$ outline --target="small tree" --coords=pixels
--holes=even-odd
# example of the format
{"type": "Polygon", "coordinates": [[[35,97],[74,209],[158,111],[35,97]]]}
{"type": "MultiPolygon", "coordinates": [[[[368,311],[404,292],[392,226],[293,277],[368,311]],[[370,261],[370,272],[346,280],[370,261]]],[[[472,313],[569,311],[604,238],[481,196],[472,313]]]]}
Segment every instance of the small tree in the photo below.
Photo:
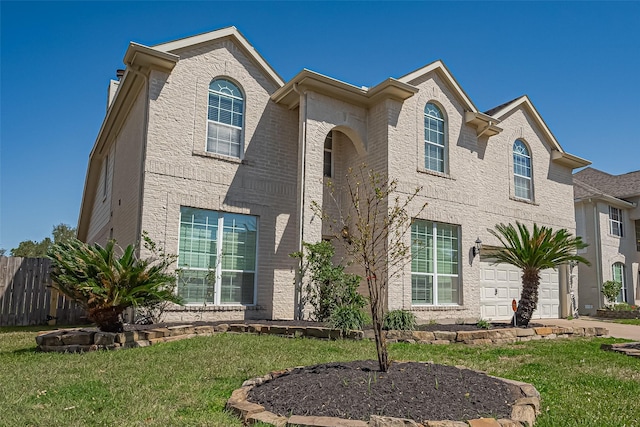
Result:
{"type": "MultiPolygon", "coordinates": [[[[388,301],[388,283],[399,274],[410,259],[411,246],[405,242],[411,226],[411,218],[407,212],[408,207],[419,193],[421,187],[401,197],[397,189],[399,182],[375,171],[362,164],[358,169],[348,169],[346,188],[348,199],[348,212],[340,211],[339,218],[332,218],[324,212],[317,203],[312,204],[314,211],[328,221],[337,237],[343,241],[346,253],[357,264],[363,268],[367,285],[379,367],[381,371],[386,372],[390,364],[385,336],[383,332],[384,317],[388,301]]],[[[340,210],[340,204],[336,201],[335,187],[329,183],[330,194],[340,210]]],[[[415,212],[419,216],[426,206],[426,202],[415,212]]]]}
{"type": "Polygon", "coordinates": [[[602,285],[601,293],[603,294],[606,299],[605,303],[609,309],[616,305],[615,304],[622,288],[622,284],[617,281],[613,281],[605,281],[602,285]]]}
{"type": "Polygon", "coordinates": [[[89,319],[95,322],[103,332],[121,332],[123,328],[121,314],[126,308],[156,301],[171,301],[177,303],[182,301],[172,292],[176,280],[175,275],[166,272],[172,262],[167,259],[152,260],[148,259],[137,259],[133,244],[126,247],[121,256],[117,256],[115,241],[109,241],[104,248],[98,244],[88,245],[76,239],[53,245],[48,254],[52,261],[51,276],[55,288],[68,297],[77,302],[87,310],[89,319]]]}
{"type": "Polygon", "coordinates": [[[76,238],[76,228],[70,227],[69,225],[61,223],[53,227],[52,233],[53,241],[51,238],[47,237],[40,241],[25,240],[19,243],[17,248],[13,248],[11,251],[11,255],[15,257],[36,258],[46,257],[49,250],[53,244],[64,243],[76,238]]]}
{"type": "Polygon", "coordinates": [[[490,253],[496,263],[503,263],[510,264],[522,269],[522,290],[520,300],[515,314],[517,325],[527,326],[538,304],[538,291],[540,280],[540,271],[544,269],[556,268],[560,265],[575,261],[590,265],[586,259],[576,254],[577,250],[588,246],[578,237],[574,237],[565,229],[554,231],[550,228],[534,224],[532,233],[522,224],[516,221],[517,229],[511,224],[506,225],[501,223],[495,226],[496,230],[488,229],[490,233],[499,239],[503,246],[490,253]]]}

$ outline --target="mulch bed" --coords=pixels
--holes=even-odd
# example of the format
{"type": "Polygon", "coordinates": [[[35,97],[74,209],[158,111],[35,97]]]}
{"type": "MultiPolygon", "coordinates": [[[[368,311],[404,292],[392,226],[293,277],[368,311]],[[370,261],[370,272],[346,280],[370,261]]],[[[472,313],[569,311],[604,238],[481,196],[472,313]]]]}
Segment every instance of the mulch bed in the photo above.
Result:
{"type": "Polygon", "coordinates": [[[434,364],[413,362],[392,364],[387,373],[379,372],[377,361],[357,361],[324,364],[299,368],[263,384],[254,387],[249,393],[249,400],[264,406],[266,410],[282,416],[296,415],[309,416],[327,416],[348,419],[369,420],[370,414],[412,419],[418,422],[425,420],[454,420],[461,421],[483,417],[510,418],[512,404],[523,395],[519,388],[481,373],[466,369],[434,364]]]}

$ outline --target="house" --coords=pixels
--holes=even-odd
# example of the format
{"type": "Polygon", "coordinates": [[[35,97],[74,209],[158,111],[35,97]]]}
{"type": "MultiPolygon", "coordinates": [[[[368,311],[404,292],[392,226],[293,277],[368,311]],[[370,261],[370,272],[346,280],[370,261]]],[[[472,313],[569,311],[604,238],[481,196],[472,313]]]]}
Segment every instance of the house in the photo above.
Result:
{"type": "MultiPolygon", "coordinates": [[[[564,151],[528,97],[523,96],[481,113],[442,61],[437,61],[397,79],[389,78],[371,88],[356,86],[304,69],[286,83],[234,26],[154,46],[131,43],[123,57],[126,68],[119,79],[110,83],[108,110],[90,156],[78,227],[80,240],[103,243],[112,237],[122,245],[137,242],[143,230],[169,252],[179,254],[178,292],[188,304],[170,311],[169,320],[210,319],[292,319],[296,311],[296,262],[288,255],[300,248],[302,242],[315,242],[327,237],[327,225],[313,215],[312,201],[330,210],[336,207],[325,192],[328,179],[341,189],[347,169],[365,162],[368,166],[399,181],[399,189],[424,187],[414,206],[427,202],[429,207],[416,218],[417,207],[409,206],[413,221],[410,239],[423,241],[428,248],[414,251],[412,261],[390,285],[388,307],[410,309],[423,321],[434,318],[471,318],[510,319],[512,299],[520,296],[520,271],[508,266],[492,266],[479,248],[498,244],[486,230],[501,222],[535,223],[574,231],[572,170],[590,163],[564,151]]],[[[544,272],[537,317],[558,317],[566,307],[568,273],[565,267],[544,272]]]]}
{"type": "Polygon", "coordinates": [[[632,304],[640,304],[640,279],[639,275],[640,253],[640,171],[617,175],[612,175],[590,167],[574,174],[575,211],[577,232],[589,246],[581,252],[584,257],[590,261],[591,266],[579,265],[578,272],[580,279],[578,289],[580,312],[586,314],[594,314],[598,308],[603,308],[605,303],[601,290],[602,283],[611,280],[621,282],[622,288],[617,301],[632,304]]]}

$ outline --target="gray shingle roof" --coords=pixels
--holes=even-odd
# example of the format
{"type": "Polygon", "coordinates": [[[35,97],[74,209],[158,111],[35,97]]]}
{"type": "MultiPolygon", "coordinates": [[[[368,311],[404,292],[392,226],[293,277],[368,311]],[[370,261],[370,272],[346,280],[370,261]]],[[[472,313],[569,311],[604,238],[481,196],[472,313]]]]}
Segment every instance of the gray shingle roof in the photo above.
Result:
{"type": "Polygon", "coordinates": [[[521,98],[522,98],[522,95],[504,103],[484,112],[484,114],[486,114],[490,116],[516,101],[521,98]]]}
{"type": "Polygon", "coordinates": [[[604,194],[623,199],[640,195],[640,170],[618,175],[612,175],[594,168],[588,167],[573,175],[574,181],[574,197],[579,198],[597,194],[604,194]]]}

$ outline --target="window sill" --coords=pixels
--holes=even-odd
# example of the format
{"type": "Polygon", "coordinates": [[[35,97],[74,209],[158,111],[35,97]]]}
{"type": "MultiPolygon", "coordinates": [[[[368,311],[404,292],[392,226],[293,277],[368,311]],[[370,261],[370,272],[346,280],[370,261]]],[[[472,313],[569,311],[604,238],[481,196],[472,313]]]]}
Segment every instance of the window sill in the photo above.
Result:
{"type": "Polygon", "coordinates": [[[421,168],[418,168],[417,171],[419,173],[425,174],[452,180],[456,181],[455,180],[450,174],[444,173],[439,172],[421,168]]]}
{"type": "Polygon", "coordinates": [[[621,239],[625,236],[614,235],[616,234],[607,233],[607,236],[611,238],[620,239],[621,239]]]}
{"type": "Polygon", "coordinates": [[[539,204],[531,200],[524,199],[518,198],[514,196],[510,196],[509,199],[513,201],[514,201],[531,205],[535,206],[539,206],[539,204]]]}
{"type": "Polygon", "coordinates": [[[464,306],[458,305],[412,305],[411,308],[412,311],[462,311],[468,309],[464,306]]]}
{"type": "Polygon", "coordinates": [[[193,150],[191,155],[197,156],[216,159],[224,161],[231,163],[240,164],[249,164],[246,160],[234,157],[226,156],[215,153],[203,151],[193,150]]]}

